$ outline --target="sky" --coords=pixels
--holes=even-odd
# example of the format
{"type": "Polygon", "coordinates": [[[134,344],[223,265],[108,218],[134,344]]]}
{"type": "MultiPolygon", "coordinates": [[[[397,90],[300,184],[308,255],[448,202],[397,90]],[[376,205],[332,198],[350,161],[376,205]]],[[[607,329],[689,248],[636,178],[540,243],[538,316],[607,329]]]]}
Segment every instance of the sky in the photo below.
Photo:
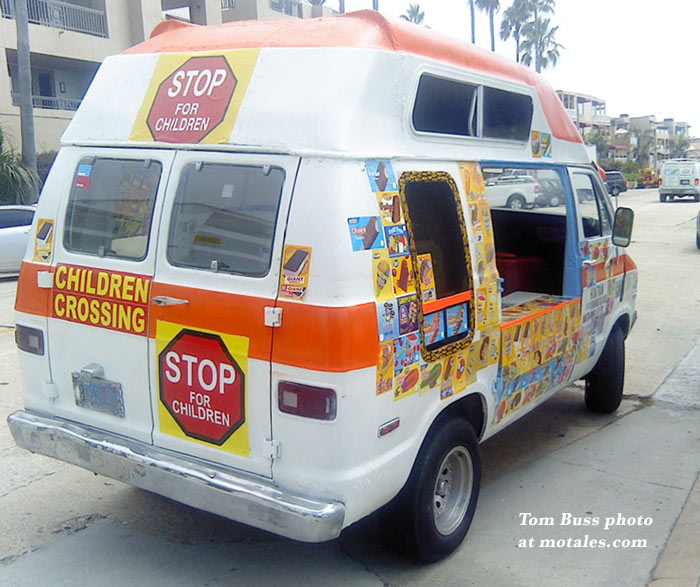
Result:
{"type": "MultiPolygon", "coordinates": [[[[590,95],[606,101],[606,113],[613,118],[623,113],[633,116],[655,115],[657,119],[672,118],[691,123],[691,135],[700,136],[700,70],[697,66],[700,47],[700,4],[690,0],[665,0],[660,3],[647,0],[557,0],[552,22],[558,26],[557,39],[564,47],[558,65],[542,72],[555,88],[590,95]]],[[[425,24],[435,30],[470,41],[470,26],[468,0],[419,0],[418,4],[425,13],[425,24]]],[[[514,43],[501,41],[497,34],[500,29],[500,14],[511,4],[511,0],[501,0],[501,12],[495,15],[496,52],[512,59],[516,58],[514,43]]],[[[488,14],[476,12],[476,44],[486,49],[490,48],[488,14]]],[[[406,12],[410,0],[379,0],[379,9],[384,15],[397,17],[406,12]]],[[[345,0],[346,12],[372,7],[372,0],[345,0]]],[[[338,0],[327,0],[326,4],[333,9],[338,9],[338,0]]]]}

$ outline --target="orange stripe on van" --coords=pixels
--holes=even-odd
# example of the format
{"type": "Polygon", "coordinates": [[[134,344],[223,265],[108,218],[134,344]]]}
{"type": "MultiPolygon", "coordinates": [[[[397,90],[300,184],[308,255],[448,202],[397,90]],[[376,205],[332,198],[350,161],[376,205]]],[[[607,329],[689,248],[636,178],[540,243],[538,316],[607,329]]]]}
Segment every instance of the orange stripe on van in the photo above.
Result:
{"type": "Polygon", "coordinates": [[[376,11],[364,10],[339,16],[313,19],[264,20],[233,22],[208,27],[174,25],[167,21],[156,26],[150,39],[127,50],[124,54],[200,51],[222,51],[242,48],[327,47],[350,47],[376,49],[415,54],[500,78],[527,84],[535,88],[553,135],[560,139],[576,143],[584,142],[557,96],[546,80],[530,69],[520,65],[511,60],[452,37],[398,20],[389,20],[376,11]]]}
{"type": "Polygon", "coordinates": [[[150,337],[156,332],[156,321],[160,319],[187,326],[249,337],[249,358],[268,360],[305,369],[332,372],[343,372],[376,365],[378,353],[378,331],[375,303],[369,303],[346,307],[328,307],[281,301],[278,305],[283,308],[282,326],[274,329],[264,325],[264,307],[274,305],[274,300],[242,295],[198,289],[154,282],[152,286],[153,295],[186,299],[190,303],[161,308],[150,305],[150,337]],[[270,348],[274,332],[274,349],[270,348]]]}
{"type": "Polygon", "coordinates": [[[42,316],[48,316],[50,313],[51,288],[39,288],[37,284],[38,273],[41,271],[54,271],[51,267],[41,264],[23,262],[21,268],[18,281],[15,307],[15,311],[42,316]]]}

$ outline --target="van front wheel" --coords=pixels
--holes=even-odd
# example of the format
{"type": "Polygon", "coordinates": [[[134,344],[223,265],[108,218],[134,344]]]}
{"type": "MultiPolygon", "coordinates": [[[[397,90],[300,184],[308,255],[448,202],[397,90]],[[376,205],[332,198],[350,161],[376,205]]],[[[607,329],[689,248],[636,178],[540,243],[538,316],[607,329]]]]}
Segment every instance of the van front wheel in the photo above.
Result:
{"type": "Polygon", "coordinates": [[[666,194],[660,194],[660,202],[665,202],[666,200],[666,194]]]}
{"type": "Polygon", "coordinates": [[[623,395],[625,362],[624,334],[620,326],[614,326],[595,367],[587,376],[585,382],[585,404],[592,411],[600,413],[613,413],[619,406],[623,395]]]}
{"type": "Polygon", "coordinates": [[[436,423],[426,437],[414,464],[407,483],[396,498],[385,508],[383,515],[388,518],[382,525],[389,546],[414,559],[425,562],[434,562],[447,556],[461,544],[473,519],[479,492],[481,476],[481,468],[478,444],[474,431],[468,422],[460,418],[455,418],[436,423]]]}

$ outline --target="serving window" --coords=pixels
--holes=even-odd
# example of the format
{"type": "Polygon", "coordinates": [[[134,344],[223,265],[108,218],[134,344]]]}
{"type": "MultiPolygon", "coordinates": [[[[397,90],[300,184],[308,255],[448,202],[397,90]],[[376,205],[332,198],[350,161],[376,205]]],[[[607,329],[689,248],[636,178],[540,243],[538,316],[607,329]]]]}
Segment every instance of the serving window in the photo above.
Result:
{"type": "Polygon", "coordinates": [[[427,360],[434,360],[467,346],[473,336],[473,315],[472,282],[468,240],[457,187],[451,176],[443,172],[406,172],[399,179],[400,194],[410,240],[416,277],[416,290],[418,294],[422,344],[423,352],[427,360]]]}

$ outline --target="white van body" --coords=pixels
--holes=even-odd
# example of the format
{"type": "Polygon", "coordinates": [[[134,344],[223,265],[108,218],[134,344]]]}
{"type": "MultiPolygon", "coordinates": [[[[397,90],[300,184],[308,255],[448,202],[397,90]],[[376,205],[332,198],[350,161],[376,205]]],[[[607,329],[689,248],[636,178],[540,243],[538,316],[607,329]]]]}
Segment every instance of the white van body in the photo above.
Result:
{"type": "Polygon", "coordinates": [[[700,200],[700,162],[686,159],[672,159],[664,162],[660,175],[659,188],[660,201],[664,203],[667,199],[672,200],[675,198],[692,197],[696,202],[700,200]]]}
{"type": "MultiPolygon", "coordinates": [[[[310,542],[332,539],[352,523],[417,488],[436,491],[435,518],[427,521],[432,543],[411,547],[417,558],[434,561],[459,545],[473,515],[480,477],[476,440],[488,438],[576,379],[595,373],[613,332],[617,351],[635,320],[636,266],[611,239],[614,211],[576,131],[553,91],[535,74],[504,59],[368,11],[313,21],[257,22],[198,27],[165,23],[144,44],[105,61],[63,138],[63,145],[42,193],[18,287],[16,322],[26,407],[8,418],[16,442],[21,446],[278,534],[310,542]],[[482,168],[548,170],[566,193],[566,214],[490,209],[482,168]],[[464,95],[473,97],[468,128],[441,115],[464,95]],[[583,180],[599,197],[589,219],[571,189],[583,180]],[[38,223],[54,223],[52,244],[38,238],[38,223]],[[428,194],[446,213],[420,212],[428,194]],[[420,480],[432,468],[451,472],[437,479],[420,480]],[[511,120],[498,114],[513,100],[511,120]]],[[[590,407],[613,392],[613,410],[623,387],[608,393],[590,376],[590,407]]]]}

